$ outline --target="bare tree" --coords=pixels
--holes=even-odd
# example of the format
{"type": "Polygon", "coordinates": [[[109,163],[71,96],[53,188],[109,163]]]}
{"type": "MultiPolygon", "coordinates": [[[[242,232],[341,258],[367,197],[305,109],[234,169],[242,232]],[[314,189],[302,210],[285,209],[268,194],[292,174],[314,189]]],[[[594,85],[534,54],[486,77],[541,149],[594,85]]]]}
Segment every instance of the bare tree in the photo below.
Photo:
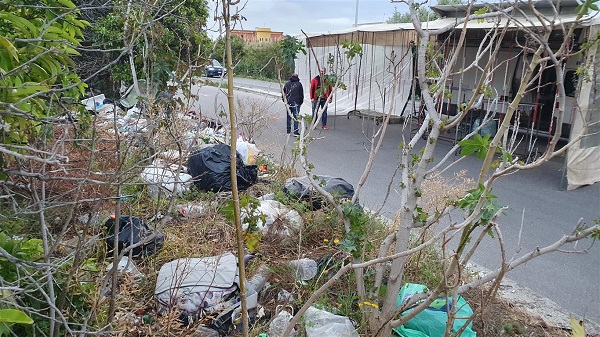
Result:
{"type": "MultiPolygon", "coordinates": [[[[357,292],[361,302],[377,303],[377,310],[363,308],[369,336],[389,336],[393,328],[401,326],[440,297],[452,297],[487,283],[494,283],[487,295],[492,297],[505,273],[540,255],[565,250],[567,245],[599,234],[600,225],[582,228],[580,223],[573,224],[574,231],[545,246],[509,259],[504,250],[504,243],[497,217],[505,210],[490,201],[491,186],[496,180],[516,171],[535,169],[552,158],[565,152],[575,143],[591,135],[584,126],[582,134],[574,134],[565,146],[557,148],[566,111],[566,99],[563,66],[571,58],[585,55],[585,45],[577,50],[572,44],[582,21],[589,19],[590,1],[579,7],[571,22],[561,21],[558,7],[554,2],[542,10],[535,3],[505,2],[492,5],[477,5],[473,2],[461,6],[465,16],[453,18],[440,28],[431,29],[419,20],[417,3],[403,0],[410,8],[413,28],[416,34],[416,68],[414,74],[420,87],[422,111],[412,111],[421,118],[420,128],[402,143],[398,170],[401,180],[402,197],[392,226],[394,231],[381,242],[377,258],[365,261],[359,254],[351,254],[352,259],[308,299],[292,320],[286,332],[290,332],[304,312],[345,273],[353,271],[356,276],[357,292]],[[458,150],[461,145],[464,154],[477,153],[483,159],[477,187],[459,200],[432,214],[424,212],[422,206],[422,185],[434,171],[447,166],[452,153],[458,150]],[[520,120],[515,116],[523,110],[523,98],[540,92],[548,83],[540,79],[548,68],[556,73],[551,94],[555,95],[552,104],[556,130],[549,135],[548,145],[541,155],[521,159],[515,154],[516,134],[520,120]],[[413,296],[401,303],[397,303],[406,264],[413,254],[433,245],[441,247],[444,258],[443,280],[427,292],[413,296]],[[493,231],[503,253],[500,257],[501,267],[478,279],[465,278],[467,265],[486,235],[493,231]],[[520,79],[512,88],[510,95],[494,90],[492,75],[507,66],[511,59],[498,58],[504,41],[517,46],[519,55],[526,60],[519,69],[520,79]],[[452,99],[453,81],[461,83],[473,68],[478,70],[469,98],[451,114],[448,100],[452,99]],[[479,134],[485,125],[493,122],[493,111],[479,115],[479,126],[473,127],[471,116],[475,110],[482,111],[483,104],[501,104],[505,106],[497,133],[483,137],[479,134]],[[409,244],[415,231],[442,225],[441,218],[457,210],[465,211],[464,220],[440,228],[428,239],[413,247],[409,244]],[[470,126],[452,150],[439,162],[432,165],[434,149],[441,138],[466,125],[470,126]],[[483,36],[477,45],[469,44],[470,30],[477,22],[486,22],[483,36]],[[367,287],[365,271],[372,267],[375,272],[367,287]],[[423,148],[416,152],[417,142],[423,136],[427,141],[423,148]],[[471,56],[465,64],[463,51],[467,49],[471,56]],[[503,154],[496,166],[493,161],[497,153],[503,154]],[[453,240],[457,243],[452,248],[447,244],[453,240]],[[386,290],[381,291],[385,278],[386,290]]],[[[370,166],[379,146],[378,139],[385,134],[387,120],[393,111],[392,107],[386,113],[383,123],[371,139],[370,157],[358,187],[358,192],[370,172],[370,166]]],[[[335,198],[320,187],[318,180],[310,179],[316,189],[327,197],[343,219],[346,235],[353,234],[349,218],[335,198]]],[[[301,157],[306,174],[311,177],[311,166],[301,157]]],[[[300,153],[305,157],[306,149],[302,136],[300,153]]],[[[394,79],[399,75],[398,68],[392,66],[394,79]]],[[[455,308],[448,313],[452,321],[456,315],[455,308]]],[[[597,43],[597,37],[592,37],[593,43],[597,43]]],[[[447,335],[451,334],[449,322],[447,335]]]]}

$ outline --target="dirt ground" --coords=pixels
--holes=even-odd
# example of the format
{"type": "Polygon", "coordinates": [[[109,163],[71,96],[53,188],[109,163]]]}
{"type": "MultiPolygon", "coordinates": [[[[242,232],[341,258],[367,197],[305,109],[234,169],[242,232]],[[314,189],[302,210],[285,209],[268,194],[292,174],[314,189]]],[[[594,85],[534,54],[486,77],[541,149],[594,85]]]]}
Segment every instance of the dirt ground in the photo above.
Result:
{"type": "Polygon", "coordinates": [[[473,330],[481,337],[514,336],[549,337],[567,337],[571,336],[570,331],[556,326],[551,326],[539,317],[523,310],[509,301],[499,296],[498,296],[490,303],[486,304],[482,312],[481,301],[482,303],[481,290],[474,290],[464,295],[478,316],[473,322],[473,330]]]}

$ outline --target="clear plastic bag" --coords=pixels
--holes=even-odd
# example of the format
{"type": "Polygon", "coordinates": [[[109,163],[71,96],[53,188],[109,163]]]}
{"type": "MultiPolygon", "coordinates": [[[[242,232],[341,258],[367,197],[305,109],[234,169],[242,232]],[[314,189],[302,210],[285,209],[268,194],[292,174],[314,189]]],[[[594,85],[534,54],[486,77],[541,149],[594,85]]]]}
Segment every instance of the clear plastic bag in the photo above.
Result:
{"type": "Polygon", "coordinates": [[[304,315],[305,321],[306,337],[322,337],[326,336],[345,337],[359,337],[359,335],[349,318],[342,316],[336,315],[332,313],[312,307],[309,308],[304,315]]]}
{"type": "MultiPolygon", "coordinates": [[[[272,321],[269,326],[269,330],[268,335],[270,337],[282,337],[290,322],[293,316],[290,312],[284,309],[278,309],[280,310],[276,317],[272,321]]],[[[290,336],[295,336],[296,334],[295,330],[291,331],[290,336]]]]}

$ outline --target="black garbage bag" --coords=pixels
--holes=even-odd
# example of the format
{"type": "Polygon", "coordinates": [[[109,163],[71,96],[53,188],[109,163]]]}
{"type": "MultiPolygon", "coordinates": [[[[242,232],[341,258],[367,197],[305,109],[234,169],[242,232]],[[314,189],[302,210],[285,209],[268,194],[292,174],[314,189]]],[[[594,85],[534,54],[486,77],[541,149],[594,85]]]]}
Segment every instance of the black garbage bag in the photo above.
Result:
{"type": "MultiPolygon", "coordinates": [[[[225,144],[218,144],[211,147],[204,148],[192,154],[188,160],[188,172],[193,178],[195,185],[199,190],[212,191],[216,192],[221,191],[230,191],[232,187],[230,172],[230,146],[225,144]]],[[[247,189],[258,181],[258,171],[256,165],[244,165],[241,155],[238,152],[236,157],[237,179],[238,189],[243,190],[247,189]]]]}
{"type": "MultiPolygon", "coordinates": [[[[312,204],[312,209],[316,210],[322,207],[323,198],[322,197],[311,184],[307,176],[297,177],[287,179],[284,188],[284,192],[297,199],[308,201],[312,204]]],[[[342,178],[336,178],[329,176],[318,176],[318,182],[324,182],[323,186],[324,190],[339,198],[351,200],[354,195],[354,190],[353,186],[342,178]]]]}
{"type": "Polygon", "coordinates": [[[148,241],[132,249],[132,256],[150,255],[157,251],[161,248],[164,241],[164,236],[160,233],[150,228],[147,223],[139,218],[132,216],[124,215],[120,217],[118,237],[115,244],[114,231],[115,219],[108,219],[105,224],[108,236],[106,240],[108,248],[108,251],[112,251],[116,246],[119,253],[125,248],[139,243],[143,241],[148,241]]]}

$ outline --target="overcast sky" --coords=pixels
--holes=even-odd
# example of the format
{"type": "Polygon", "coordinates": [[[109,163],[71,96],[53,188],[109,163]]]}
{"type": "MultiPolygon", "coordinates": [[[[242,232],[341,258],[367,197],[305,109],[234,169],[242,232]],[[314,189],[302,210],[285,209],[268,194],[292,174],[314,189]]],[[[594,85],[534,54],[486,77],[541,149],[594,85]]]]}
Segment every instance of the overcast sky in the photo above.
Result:
{"type": "MultiPolygon", "coordinates": [[[[355,22],[356,0],[242,0],[238,6],[242,14],[247,20],[242,23],[242,27],[236,26],[235,29],[244,29],[253,30],[257,27],[271,28],[272,31],[279,31],[287,35],[298,35],[303,30],[307,33],[323,33],[352,27],[355,22]]],[[[400,3],[393,3],[389,0],[358,0],[358,24],[383,22],[389,18],[397,7],[399,12],[406,12],[406,6],[400,3]]]]}

